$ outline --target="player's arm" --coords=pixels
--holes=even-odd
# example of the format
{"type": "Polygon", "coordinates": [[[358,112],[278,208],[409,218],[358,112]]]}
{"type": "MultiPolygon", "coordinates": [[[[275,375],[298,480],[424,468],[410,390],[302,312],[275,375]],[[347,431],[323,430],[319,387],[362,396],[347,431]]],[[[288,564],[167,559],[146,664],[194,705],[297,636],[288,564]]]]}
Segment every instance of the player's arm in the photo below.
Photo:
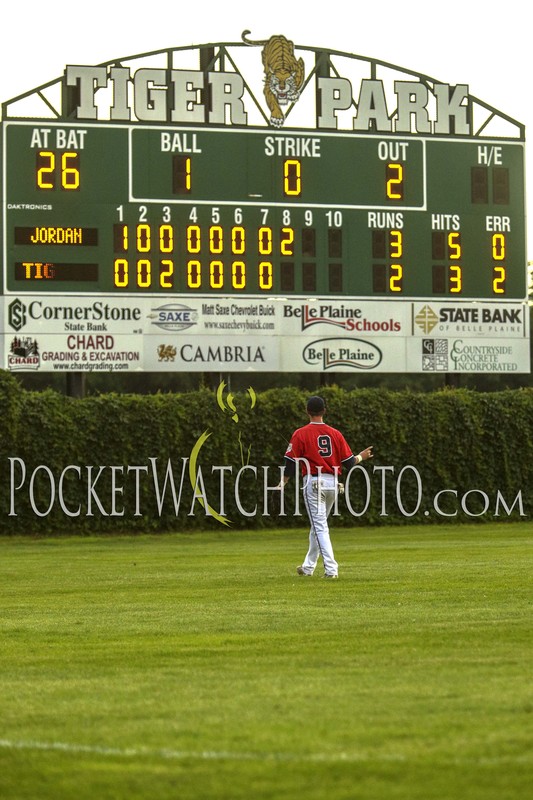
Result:
{"type": "Polygon", "coordinates": [[[276,488],[281,489],[285,486],[289,479],[295,476],[300,449],[299,438],[299,432],[295,430],[284,456],[284,466],[283,475],[280,482],[276,488]]]}
{"type": "Polygon", "coordinates": [[[342,466],[348,470],[348,471],[358,464],[373,457],[373,446],[371,446],[366,448],[358,454],[354,456],[353,454],[347,458],[342,460],[342,466]]]}
{"type": "Polygon", "coordinates": [[[285,483],[292,477],[296,474],[296,461],[288,456],[284,456],[284,473],[283,478],[285,483]]]}
{"type": "Polygon", "coordinates": [[[281,479],[279,484],[274,488],[279,489],[283,489],[288,480],[295,475],[296,471],[296,461],[286,456],[284,458],[284,471],[281,479]]]}

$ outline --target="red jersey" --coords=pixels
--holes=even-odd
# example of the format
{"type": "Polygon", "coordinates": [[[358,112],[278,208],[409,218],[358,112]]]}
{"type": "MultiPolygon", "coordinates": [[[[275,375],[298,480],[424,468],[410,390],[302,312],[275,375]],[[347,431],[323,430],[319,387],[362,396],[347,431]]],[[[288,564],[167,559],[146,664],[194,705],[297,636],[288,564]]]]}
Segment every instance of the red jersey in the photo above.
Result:
{"type": "MultiPolygon", "coordinates": [[[[349,446],[341,432],[323,422],[311,422],[295,431],[285,455],[289,460],[306,459],[312,475],[320,474],[340,474],[342,462],[351,458],[353,454],[349,446]]],[[[308,468],[306,462],[301,462],[301,474],[306,476],[308,468]]]]}

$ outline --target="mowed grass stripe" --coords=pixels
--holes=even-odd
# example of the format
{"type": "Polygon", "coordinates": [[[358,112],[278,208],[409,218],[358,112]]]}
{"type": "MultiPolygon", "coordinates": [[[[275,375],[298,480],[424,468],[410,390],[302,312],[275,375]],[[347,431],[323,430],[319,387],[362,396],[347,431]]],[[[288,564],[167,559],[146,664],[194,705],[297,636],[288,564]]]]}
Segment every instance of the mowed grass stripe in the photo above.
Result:
{"type": "Polygon", "coordinates": [[[533,561],[529,525],[503,525],[341,530],[333,534],[342,577],[336,582],[298,577],[294,571],[306,549],[306,531],[238,532],[136,537],[0,540],[0,574],[2,598],[1,710],[0,791],[1,797],[68,797],[78,769],[77,797],[249,797],[251,784],[260,797],[324,797],[392,797],[518,797],[531,778],[533,699],[529,677],[532,660],[530,575],[533,561]],[[173,782],[185,763],[193,781],[180,782],[178,796],[173,782]],[[216,766],[201,753],[222,754],[216,766]],[[162,753],[183,754],[166,765],[162,753]],[[223,786],[231,772],[232,794],[223,786]],[[31,751],[32,772],[24,768],[31,751]],[[359,776],[354,795],[354,768],[359,776]]]}
{"type": "MultiPolygon", "coordinates": [[[[357,762],[373,760],[394,761],[405,761],[404,756],[382,754],[380,758],[366,754],[350,752],[298,754],[292,753],[269,753],[202,751],[179,751],[168,749],[156,750],[140,747],[123,749],[110,747],[92,746],[61,742],[38,742],[34,741],[18,742],[0,739],[0,747],[9,750],[26,750],[57,751],[75,754],[91,754],[130,759],[149,758],[176,760],[239,761],[288,761],[311,762],[357,762]]],[[[533,762],[533,753],[515,757],[495,758],[481,758],[476,761],[454,757],[452,764],[476,763],[489,765],[533,762]]]]}

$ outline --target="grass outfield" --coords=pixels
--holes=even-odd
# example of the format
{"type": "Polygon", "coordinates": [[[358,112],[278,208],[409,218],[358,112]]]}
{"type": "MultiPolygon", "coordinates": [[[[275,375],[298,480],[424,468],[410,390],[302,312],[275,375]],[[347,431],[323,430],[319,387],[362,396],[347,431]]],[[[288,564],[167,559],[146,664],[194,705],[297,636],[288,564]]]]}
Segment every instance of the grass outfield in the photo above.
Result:
{"type": "Polygon", "coordinates": [[[295,570],[307,548],[305,531],[268,533],[215,531],[207,534],[76,539],[0,539],[0,797],[4,800],[137,800],[216,800],[349,800],[524,800],[533,785],[533,658],[532,615],[533,532],[529,524],[336,530],[333,538],[341,576],[338,581],[297,577],[295,570]]]}

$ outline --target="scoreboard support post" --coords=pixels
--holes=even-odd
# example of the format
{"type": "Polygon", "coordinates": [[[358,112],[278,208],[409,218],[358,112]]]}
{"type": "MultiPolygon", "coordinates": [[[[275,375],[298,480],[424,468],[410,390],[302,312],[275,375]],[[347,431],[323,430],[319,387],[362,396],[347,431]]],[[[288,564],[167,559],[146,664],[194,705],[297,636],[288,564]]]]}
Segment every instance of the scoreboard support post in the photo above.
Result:
{"type": "Polygon", "coordinates": [[[67,396],[79,399],[85,398],[86,392],[87,373],[79,372],[69,372],[66,376],[66,389],[67,396]]]}

